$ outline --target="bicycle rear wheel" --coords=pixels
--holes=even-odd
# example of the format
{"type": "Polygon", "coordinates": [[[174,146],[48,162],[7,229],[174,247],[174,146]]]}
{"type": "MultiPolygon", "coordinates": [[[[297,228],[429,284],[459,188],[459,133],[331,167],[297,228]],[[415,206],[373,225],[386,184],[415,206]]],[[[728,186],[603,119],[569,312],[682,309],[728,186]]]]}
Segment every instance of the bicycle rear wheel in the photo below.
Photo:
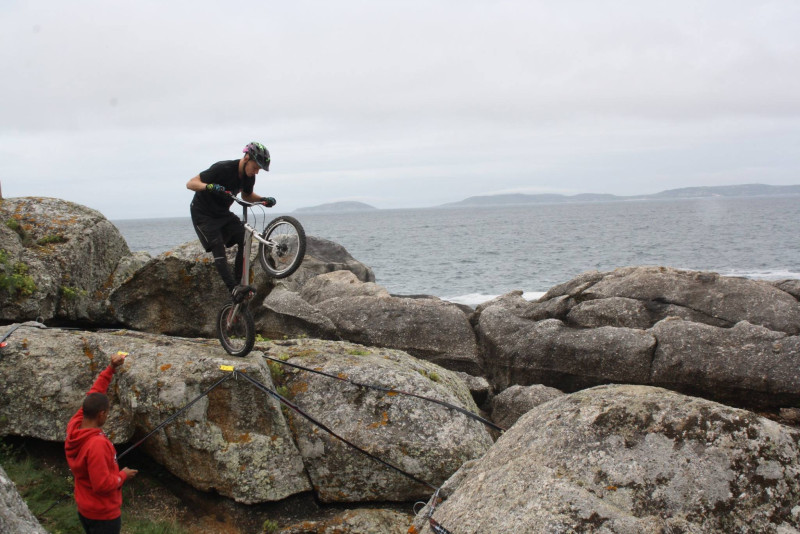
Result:
{"type": "Polygon", "coordinates": [[[281,216],[271,221],[260,237],[270,242],[270,244],[259,243],[258,254],[259,262],[268,275],[274,278],[285,278],[295,272],[302,262],[305,255],[306,243],[306,236],[303,227],[295,218],[288,216],[281,216]]]}
{"type": "Polygon", "coordinates": [[[255,340],[255,328],[254,319],[247,305],[228,303],[220,310],[217,321],[218,338],[222,346],[229,354],[239,357],[244,357],[252,350],[255,340]]]}

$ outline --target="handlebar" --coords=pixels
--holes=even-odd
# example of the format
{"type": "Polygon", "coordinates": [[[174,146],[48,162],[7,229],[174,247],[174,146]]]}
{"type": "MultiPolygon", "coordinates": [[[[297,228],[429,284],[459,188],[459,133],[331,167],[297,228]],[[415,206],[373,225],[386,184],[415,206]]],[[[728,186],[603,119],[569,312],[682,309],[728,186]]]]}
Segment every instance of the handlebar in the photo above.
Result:
{"type": "Polygon", "coordinates": [[[236,196],[229,192],[226,192],[228,196],[238,204],[244,207],[251,207],[256,206],[267,207],[263,202],[259,202],[253,203],[244,200],[236,196]]]}

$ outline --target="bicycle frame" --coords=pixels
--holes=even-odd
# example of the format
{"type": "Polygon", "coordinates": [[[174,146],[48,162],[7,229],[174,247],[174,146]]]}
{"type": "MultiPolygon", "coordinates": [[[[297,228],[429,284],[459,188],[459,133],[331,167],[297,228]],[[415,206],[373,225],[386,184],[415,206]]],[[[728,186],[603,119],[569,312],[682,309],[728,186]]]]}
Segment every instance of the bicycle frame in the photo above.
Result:
{"type": "Polygon", "coordinates": [[[241,285],[249,285],[250,279],[250,261],[251,247],[253,238],[266,246],[274,247],[274,243],[261,237],[256,229],[248,223],[248,208],[261,204],[252,203],[236,197],[232,197],[235,202],[242,206],[243,213],[242,218],[243,226],[246,231],[244,245],[242,267],[243,271],[240,275],[241,285]]]}
{"type": "MultiPolygon", "coordinates": [[[[252,203],[230,195],[233,200],[243,207],[242,224],[246,233],[243,240],[241,272],[236,273],[242,286],[251,286],[251,270],[253,238],[258,242],[258,259],[267,276],[277,279],[288,277],[299,267],[305,254],[306,236],[301,224],[295,219],[286,215],[280,216],[267,223],[266,211],[264,214],[264,230],[261,232],[248,222],[249,209],[255,206],[266,207],[260,203],[252,203]]],[[[217,316],[217,331],[221,344],[229,354],[236,356],[246,356],[253,347],[255,339],[255,327],[253,315],[249,310],[249,302],[256,294],[252,289],[244,295],[237,295],[233,302],[224,305],[217,316]]],[[[254,213],[254,219],[259,216],[254,213]]]]}

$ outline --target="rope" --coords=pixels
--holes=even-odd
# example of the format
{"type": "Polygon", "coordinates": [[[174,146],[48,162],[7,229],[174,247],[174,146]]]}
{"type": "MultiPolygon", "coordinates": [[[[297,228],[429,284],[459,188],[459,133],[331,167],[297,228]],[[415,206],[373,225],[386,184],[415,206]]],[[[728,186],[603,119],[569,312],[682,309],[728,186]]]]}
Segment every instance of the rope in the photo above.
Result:
{"type": "Polygon", "coordinates": [[[463,414],[501,432],[505,432],[505,429],[492,422],[487,420],[468,410],[453,404],[433,398],[397,389],[393,387],[388,387],[362,383],[356,381],[288,362],[262,355],[265,359],[302,370],[355,385],[359,387],[367,388],[390,393],[394,393],[416,398],[441,405],[463,414]]]}
{"type": "Polygon", "coordinates": [[[232,374],[228,374],[218,381],[183,407],[177,412],[160,424],[149,433],[122,453],[117,456],[117,460],[123,457],[141,444],[159,430],[174,420],[202,398],[209,394],[210,392],[233,376],[232,374]]]}
{"type": "Polygon", "coordinates": [[[416,482],[429,488],[436,491],[437,487],[411,474],[376,456],[339,435],[322,423],[304,411],[295,404],[268,387],[244,373],[238,371],[234,371],[237,375],[242,377],[249,381],[256,387],[274,397],[281,402],[315,425],[346,444],[382,464],[394,470],[416,482]]]}
{"type": "MultiPolygon", "coordinates": [[[[117,461],[124,456],[143,443],[147,439],[187,410],[199,400],[210,393],[214,389],[232,377],[232,374],[228,374],[222,378],[194,399],[185,405],[181,409],[159,425],[144,437],[115,458],[117,461]]],[[[40,513],[37,517],[43,516],[63,501],[66,497],[66,496],[59,499],[49,506],[44,512],[40,513]]]]}
{"type": "MultiPolygon", "coordinates": [[[[439,534],[452,534],[432,518],[434,512],[436,508],[440,488],[376,456],[341,436],[303,410],[298,406],[283,396],[246,374],[232,368],[221,366],[223,371],[231,371],[160,424],[133,445],[117,456],[117,461],[139,446],[158,431],[173,421],[197,402],[223,383],[233,377],[242,377],[260,390],[265,392],[335,438],[381,464],[434,491],[432,506],[427,518],[434,533],[439,534]]],[[[456,406],[434,399],[385,387],[363,384],[285,362],[281,362],[265,356],[265,358],[305,370],[361,386],[388,392],[393,392],[419,398],[440,404],[470,415],[479,420],[486,421],[481,418],[456,406]]],[[[43,516],[63,501],[65,496],[55,502],[37,517],[43,516]]]]}

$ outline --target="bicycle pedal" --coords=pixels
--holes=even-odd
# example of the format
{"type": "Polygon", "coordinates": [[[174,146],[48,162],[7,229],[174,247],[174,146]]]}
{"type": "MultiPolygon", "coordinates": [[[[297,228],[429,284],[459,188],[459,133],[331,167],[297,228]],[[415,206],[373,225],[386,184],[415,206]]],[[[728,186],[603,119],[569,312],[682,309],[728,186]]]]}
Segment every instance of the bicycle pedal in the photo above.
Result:
{"type": "Polygon", "coordinates": [[[231,293],[232,299],[234,303],[240,303],[252,299],[255,295],[255,289],[251,286],[247,286],[239,285],[234,288],[231,293]]]}

